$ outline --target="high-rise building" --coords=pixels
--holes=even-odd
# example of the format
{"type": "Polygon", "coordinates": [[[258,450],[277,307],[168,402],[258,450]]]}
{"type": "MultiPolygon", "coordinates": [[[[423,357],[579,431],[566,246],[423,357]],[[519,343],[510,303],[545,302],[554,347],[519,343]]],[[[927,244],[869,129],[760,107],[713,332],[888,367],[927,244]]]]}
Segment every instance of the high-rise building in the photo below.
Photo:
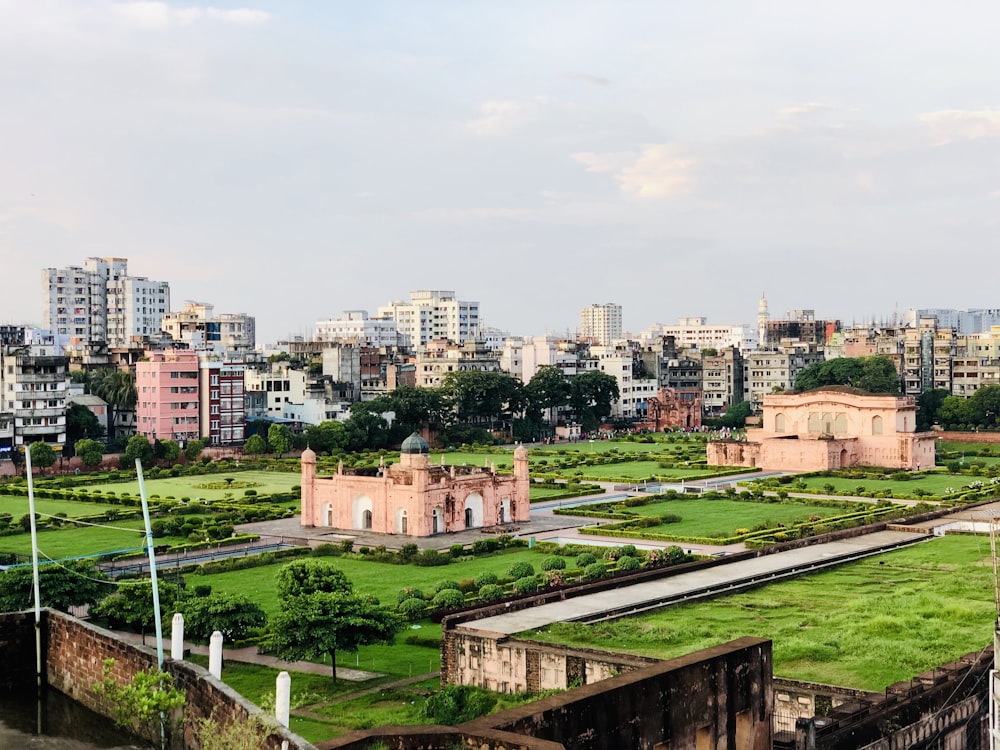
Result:
{"type": "Polygon", "coordinates": [[[56,346],[72,350],[79,350],[98,345],[117,347],[127,346],[133,336],[149,336],[159,332],[163,315],[170,309],[169,284],[128,275],[127,258],[95,258],[87,258],[83,267],[49,268],[42,270],[43,326],[53,333],[56,346]]]}
{"type": "Polygon", "coordinates": [[[208,440],[210,445],[225,445],[243,444],[245,437],[245,365],[240,362],[223,361],[204,356],[199,359],[198,397],[199,401],[200,435],[208,440]]]}
{"type": "Polygon", "coordinates": [[[622,338],[622,306],[614,303],[607,303],[603,304],[593,304],[581,310],[580,319],[580,338],[602,346],[608,346],[622,338]]]}
{"type": "Polygon", "coordinates": [[[376,347],[385,346],[397,346],[398,338],[395,321],[386,317],[371,318],[365,310],[344,311],[342,318],[332,318],[317,322],[315,328],[315,339],[319,341],[363,344],[376,347]]]}
{"type": "Polygon", "coordinates": [[[709,324],[706,317],[681,317],[677,324],[656,324],[640,334],[639,339],[644,344],[654,343],[666,336],[673,338],[676,346],[683,348],[710,349],[719,350],[735,346],[742,351],[747,351],[757,347],[757,342],[752,326],[745,324],[709,324]]]}
{"type": "Polygon", "coordinates": [[[160,439],[171,439],[179,442],[199,438],[199,362],[196,352],[188,350],[150,350],[136,365],[137,402],[136,407],[137,422],[136,431],[151,440],[160,439]]]}
{"type": "Polygon", "coordinates": [[[181,311],[169,312],[162,317],[161,328],[176,342],[183,342],[196,349],[213,349],[225,352],[238,352],[253,349],[255,345],[255,318],[245,313],[231,313],[215,314],[213,305],[199,302],[187,301],[181,311]]]}
{"type": "Polygon", "coordinates": [[[68,378],[68,359],[59,352],[52,338],[24,346],[2,347],[0,353],[0,450],[19,448],[40,440],[48,443],[57,451],[62,450],[66,440],[66,401],[68,378]]]}
{"type": "Polygon", "coordinates": [[[401,346],[414,347],[425,345],[437,339],[447,339],[458,344],[475,339],[479,330],[479,303],[475,301],[461,301],[456,299],[453,291],[434,291],[422,290],[410,292],[410,302],[394,301],[377,309],[377,317],[392,319],[395,323],[401,346]]]}

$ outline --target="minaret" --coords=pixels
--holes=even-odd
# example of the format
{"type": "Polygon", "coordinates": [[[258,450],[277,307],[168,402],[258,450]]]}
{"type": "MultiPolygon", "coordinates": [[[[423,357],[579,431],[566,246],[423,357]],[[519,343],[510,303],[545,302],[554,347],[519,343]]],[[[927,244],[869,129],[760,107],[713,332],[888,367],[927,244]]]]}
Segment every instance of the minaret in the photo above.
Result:
{"type": "Polygon", "coordinates": [[[530,521],[530,484],[528,452],[524,446],[519,444],[513,453],[514,463],[515,495],[511,503],[511,514],[514,521],[530,521]]]}
{"type": "Polygon", "coordinates": [[[757,323],[758,329],[758,348],[763,349],[765,345],[767,325],[769,318],[768,305],[766,297],[763,292],[758,307],[757,323]]]}
{"type": "Polygon", "coordinates": [[[308,447],[301,453],[301,480],[300,484],[301,500],[301,512],[300,525],[305,526],[316,526],[315,511],[315,488],[314,484],[316,473],[316,453],[308,447]]]}

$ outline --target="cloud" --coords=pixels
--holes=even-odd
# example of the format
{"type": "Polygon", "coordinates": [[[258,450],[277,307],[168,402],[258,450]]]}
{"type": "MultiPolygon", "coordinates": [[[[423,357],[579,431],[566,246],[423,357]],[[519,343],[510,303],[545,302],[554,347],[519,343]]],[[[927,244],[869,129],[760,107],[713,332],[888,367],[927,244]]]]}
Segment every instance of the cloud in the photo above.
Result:
{"type": "Polygon", "coordinates": [[[611,85],[612,81],[606,78],[583,72],[571,72],[564,74],[565,77],[593,85],[600,86],[606,86],[611,85]]]}
{"type": "Polygon", "coordinates": [[[793,119],[799,117],[826,113],[831,111],[834,107],[818,102],[807,102],[779,108],[777,115],[782,119],[793,119]]]}
{"type": "Polygon", "coordinates": [[[589,172],[604,173],[613,173],[623,192],[641,198],[669,199],[688,192],[692,185],[692,171],[696,161],[671,144],[646,144],[638,155],[633,152],[622,152],[602,154],[591,152],[580,152],[570,155],[574,160],[584,165],[589,172]]]}
{"type": "Polygon", "coordinates": [[[131,27],[146,31],[163,31],[186,26],[205,20],[231,25],[259,25],[269,20],[269,14],[263,11],[243,8],[228,10],[211,7],[198,7],[176,8],[165,3],[153,0],[134,0],[130,2],[116,3],[111,6],[111,10],[119,20],[131,27]]]}
{"type": "Polygon", "coordinates": [[[919,115],[918,119],[928,127],[939,145],[965,140],[1000,137],[1000,110],[945,110],[930,112],[919,115]]]}
{"type": "Polygon", "coordinates": [[[480,136],[489,137],[508,135],[524,123],[527,118],[525,107],[521,103],[511,100],[489,100],[480,104],[480,117],[466,123],[467,128],[475,134],[480,136]]]}

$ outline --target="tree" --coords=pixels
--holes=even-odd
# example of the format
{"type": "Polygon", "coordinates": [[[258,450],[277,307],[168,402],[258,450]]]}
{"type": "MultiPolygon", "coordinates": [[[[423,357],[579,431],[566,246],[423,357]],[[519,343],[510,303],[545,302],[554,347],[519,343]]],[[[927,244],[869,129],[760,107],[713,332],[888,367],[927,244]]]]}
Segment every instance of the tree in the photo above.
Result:
{"type": "Polygon", "coordinates": [[[752,407],[749,401],[743,401],[729,406],[726,412],[720,420],[722,426],[734,429],[739,429],[745,427],[747,418],[752,414],[752,407]]]}
{"type": "Polygon", "coordinates": [[[317,453],[331,453],[347,450],[349,437],[346,425],[336,420],[329,420],[306,428],[304,435],[306,444],[317,453]]]}
{"type": "Polygon", "coordinates": [[[938,416],[938,412],[946,397],[950,395],[948,390],[942,389],[933,389],[922,392],[917,399],[916,427],[917,431],[926,431],[931,429],[938,416]]]}
{"type": "Polygon", "coordinates": [[[81,404],[73,403],[68,406],[66,414],[66,444],[74,446],[81,439],[97,440],[103,437],[106,429],[101,425],[97,416],[86,407],[81,404]]]}
{"type": "Polygon", "coordinates": [[[185,631],[194,639],[208,641],[215,630],[221,632],[226,642],[230,643],[247,637],[254,629],[263,628],[267,622],[266,614],[258,604],[245,596],[236,594],[214,593],[207,596],[186,598],[180,605],[180,610],[184,616],[185,631]]]}
{"type": "MultiPolygon", "coordinates": [[[[89,559],[42,565],[39,570],[39,584],[41,605],[64,611],[71,607],[92,604],[100,600],[107,592],[106,576],[89,559]]],[[[17,611],[31,608],[34,604],[32,572],[31,566],[26,565],[10,568],[0,574],[0,611],[17,611]]]]}
{"type": "Polygon", "coordinates": [[[77,441],[74,445],[74,449],[75,453],[87,467],[93,467],[98,465],[102,462],[104,454],[104,448],[102,444],[96,440],[84,438],[77,441]]]}
{"type": "Polygon", "coordinates": [[[574,376],[570,380],[570,403],[583,429],[588,432],[596,430],[603,419],[610,415],[612,402],[619,398],[619,391],[616,379],[608,374],[595,370],[591,370],[574,376]]]}
{"type": "Polygon", "coordinates": [[[972,413],[976,424],[988,428],[996,428],[1000,419],[1000,386],[986,386],[977,390],[970,398],[972,413]]]}
{"type": "Polygon", "coordinates": [[[550,409],[568,406],[570,402],[571,392],[571,385],[560,368],[553,365],[547,365],[538,369],[525,387],[526,394],[530,404],[540,410],[550,409]]]}
{"type": "Polygon", "coordinates": [[[899,394],[900,390],[900,379],[892,359],[883,355],[878,356],[849,358],[837,358],[815,363],[805,368],[797,374],[794,387],[796,391],[800,392],[833,385],[843,385],[853,387],[871,393],[899,394]]]}
{"type": "Polygon", "coordinates": [[[286,453],[291,449],[292,441],[291,433],[288,427],[282,424],[272,423],[268,429],[267,442],[275,456],[280,456],[286,453]]]}
{"type": "Polygon", "coordinates": [[[185,456],[189,462],[193,462],[197,461],[205,447],[205,442],[199,439],[195,439],[188,442],[183,451],[185,456]]]}
{"type": "MultiPolygon", "coordinates": [[[[155,614],[153,605],[152,584],[150,578],[136,581],[125,581],[120,583],[117,591],[100,601],[90,612],[94,615],[105,618],[115,626],[138,630],[141,634],[144,642],[146,632],[155,627],[155,614]]],[[[179,588],[174,584],[158,581],[161,615],[165,612],[171,612],[179,594],[179,588]]]]}
{"type": "Polygon", "coordinates": [[[30,455],[33,468],[38,468],[42,472],[47,468],[52,466],[56,460],[56,454],[51,445],[43,441],[39,441],[32,443],[29,447],[30,455]]]}
{"type": "Polygon", "coordinates": [[[395,613],[380,606],[375,598],[353,594],[319,592],[282,600],[281,610],[271,618],[269,644],[279,657],[286,660],[313,659],[330,656],[333,680],[336,683],[336,655],[338,651],[356,651],[361,645],[390,644],[401,627],[401,621],[395,613]]]}
{"type": "Polygon", "coordinates": [[[356,414],[353,408],[351,415],[344,423],[346,433],[348,450],[357,451],[378,449],[386,446],[388,438],[388,426],[386,422],[380,415],[364,410],[359,410],[356,414]]]}
{"type": "Polygon", "coordinates": [[[517,379],[504,373],[473,370],[469,371],[455,371],[447,373],[442,381],[441,392],[450,405],[455,419],[461,423],[485,426],[492,431],[499,424],[504,427],[509,427],[515,414],[520,414],[524,404],[524,387],[517,379]]]}
{"type": "Polygon", "coordinates": [[[266,441],[260,434],[254,434],[248,438],[244,446],[244,452],[248,455],[261,455],[267,452],[268,448],[266,441]]]}
{"type": "Polygon", "coordinates": [[[154,458],[173,464],[180,458],[181,452],[179,444],[175,440],[166,439],[164,440],[159,440],[154,443],[154,458]]]}
{"type": "Polygon", "coordinates": [[[128,465],[132,465],[138,457],[144,466],[148,466],[152,461],[154,454],[154,447],[144,435],[134,435],[129,438],[124,454],[124,460],[128,465]]]}
{"type": "Polygon", "coordinates": [[[944,398],[937,412],[938,421],[946,428],[964,427],[975,421],[971,401],[965,398],[949,395],[944,398]]]}
{"type": "Polygon", "coordinates": [[[356,651],[359,646],[392,642],[403,623],[395,613],[382,607],[374,597],[356,594],[351,583],[339,569],[323,561],[301,560],[282,567],[278,574],[278,591],[281,609],[270,621],[268,643],[280,658],[287,660],[317,658],[330,655],[333,677],[336,683],[336,654],[338,650],[356,651]]]}
{"type": "Polygon", "coordinates": [[[114,439],[116,426],[121,412],[135,410],[137,398],[137,392],[134,375],[131,371],[115,369],[92,376],[90,389],[92,393],[98,396],[108,403],[109,409],[109,437],[114,439]]]}

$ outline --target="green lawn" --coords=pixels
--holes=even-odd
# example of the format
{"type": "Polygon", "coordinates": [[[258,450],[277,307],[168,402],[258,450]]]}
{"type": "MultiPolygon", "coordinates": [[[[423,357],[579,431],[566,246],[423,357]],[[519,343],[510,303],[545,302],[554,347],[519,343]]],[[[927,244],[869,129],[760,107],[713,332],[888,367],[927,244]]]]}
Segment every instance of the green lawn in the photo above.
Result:
{"type": "Polygon", "coordinates": [[[531,486],[530,491],[530,499],[532,502],[556,496],[560,496],[564,495],[566,491],[560,489],[531,486]]]}
{"type": "MultiPolygon", "coordinates": [[[[913,496],[914,490],[921,489],[935,495],[943,495],[948,488],[958,490],[977,479],[989,485],[990,477],[976,477],[964,475],[957,475],[940,472],[930,472],[917,475],[912,479],[907,481],[890,480],[852,479],[837,477],[814,477],[802,478],[811,492],[825,493],[824,485],[831,484],[836,492],[856,492],[858,487],[864,487],[866,492],[890,489],[895,496],[904,497],[913,496]]],[[[791,492],[796,492],[795,485],[781,485],[781,489],[791,492]]]]}
{"type": "Polygon", "coordinates": [[[774,641],[774,673],[779,676],[877,691],[990,644],[995,616],[988,538],[955,534],[820,573],[707,602],[675,607],[647,616],[594,625],[563,623],[549,627],[531,637],[583,647],[606,648],[665,658],[673,657],[743,636],[766,637],[774,641]]]}
{"type": "MultiPolygon", "coordinates": [[[[466,557],[445,566],[429,567],[372,562],[354,557],[329,557],[323,559],[344,572],[359,592],[374,595],[384,604],[395,606],[397,593],[404,587],[414,587],[423,590],[425,594],[432,594],[438,581],[472,579],[481,572],[490,571],[502,576],[513,562],[525,560],[533,564],[537,572],[544,556],[534,551],[520,548],[490,556],[466,557]]],[[[276,575],[282,564],[277,564],[248,570],[206,575],[194,574],[187,576],[188,585],[207,584],[212,586],[213,591],[246,595],[255,601],[270,615],[278,610],[276,575]]]]}
{"type": "MultiPolygon", "coordinates": [[[[122,506],[113,506],[106,504],[53,499],[35,498],[35,509],[37,513],[55,515],[64,512],[69,518],[102,513],[113,508],[120,509],[122,506]]],[[[7,513],[12,515],[14,521],[28,513],[28,497],[6,496],[0,495],[0,514],[7,513]]]]}
{"type": "MultiPolygon", "coordinates": [[[[75,527],[70,526],[57,530],[42,530],[38,532],[38,546],[40,551],[50,558],[57,559],[79,556],[108,553],[116,551],[143,547],[145,542],[142,519],[104,522],[109,525],[135,531],[125,531],[100,527],[75,527]]],[[[0,537],[0,552],[11,552],[23,555],[31,555],[31,538],[29,534],[24,533],[15,535],[0,537]]],[[[157,543],[179,542],[183,540],[157,539],[157,543]]]]}
{"type": "MultiPolygon", "coordinates": [[[[205,484],[224,483],[226,477],[231,477],[240,482],[255,482],[254,489],[261,495],[273,492],[285,492],[300,484],[301,474],[275,471],[234,471],[230,473],[209,474],[185,477],[174,477],[155,479],[147,479],[145,483],[147,495],[172,496],[179,499],[183,497],[217,500],[224,499],[228,491],[235,498],[243,497],[244,488],[232,490],[200,488],[196,485],[205,484]]],[[[90,486],[90,490],[111,491],[119,495],[125,492],[137,496],[140,490],[136,481],[90,486]]]]}
{"type": "Polygon", "coordinates": [[[661,516],[669,513],[681,516],[681,521],[642,530],[685,536],[732,536],[736,528],[751,529],[763,523],[768,528],[774,528],[779,523],[790,524],[809,520],[810,516],[826,517],[846,513],[843,509],[808,505],[746,502],[723,499],[681,498],[627,509],[642,516],[661,516]]]}

